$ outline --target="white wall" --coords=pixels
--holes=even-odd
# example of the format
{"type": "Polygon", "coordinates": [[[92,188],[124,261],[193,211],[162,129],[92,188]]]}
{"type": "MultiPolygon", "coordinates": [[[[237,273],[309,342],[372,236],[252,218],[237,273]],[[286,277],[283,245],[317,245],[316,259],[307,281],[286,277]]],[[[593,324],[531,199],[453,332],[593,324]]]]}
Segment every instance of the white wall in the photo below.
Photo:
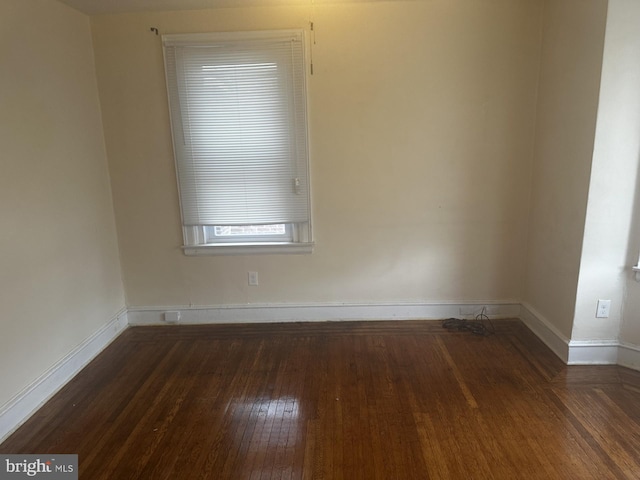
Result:
{"type": "Polygon", "coordinates": [[[541,3],[536,0],[460,1],[440,0],[332,4],[298,7],[248,8],[94,16],[92,22],[98,77],[128,305],[133,306],[258,304],[271,303],[361,303],[491,301],[518,300],[522,294],[539,51],[541,3]],[[311,15],[316,23],[316,41],[313,47],[315,74],[309,78],[312,189],[316,248],[312,255],[286,256],[185,257],[180,250],[181,232],[164,81],[161,40],[148,30],[156,26],[163,34],[196,32],[307,27],[311,15]],[[248,270],[259,272],[260,287],[247,287],[248,270]]]}
{"type": "Polygon", "coordinates": [[[610,0],[608,13],[597,126],[584,237],[572,340],[608,339],[617,340],[620,329],[626,285],[631,275],[628,254],[629,246],[634,252],[638,247],[629,245],[634,206],[640,149],[640,36],[638,29],[640,18],[640,3],[627,0],[610,0]],[[612,299],[611,315],[608,319],[595,318],[597,299],[612,299]]]}
{"type": "Polygon", "coordinates": [[[583,260],[585,276],[580,279],[584,294],[580,297],[574,330],[576,337],[596,337],[617,336],[616,326],[622,323],[619,337],[622,342],[640,346],[640,283],[636,282],[629,268],[636,264],[640,250],[639,194],[640,194],[638,171],[640,156],[640,49],[640,4],[632,0],[610,0],[604,58],[599,120],[589,205],[592,218],[585,233],[591,246],[583,260]],[[598,298],[612,298],[612,315],[610,319],[593,319],[594,301],[598,298]]]}
{"type": "Polygon", "coordinates": [[[567,339],[571,338],[584,228],[598,101],[598,96],[607,5],[605,0],[547,0],[545,4],[537,111],[526,278],[523,301],[557,332],[567,339]]]}
{"type": "Polygon", "coordinates": [[[0,413],[8,402],[109,321],[125,307],[94,65],[89,22],[87,17],[53,0],[3,0],[0,4],[0,143],[2,149],[0,183],[0,216],[2,223],[0,238],[0,365],[0,413]]]}

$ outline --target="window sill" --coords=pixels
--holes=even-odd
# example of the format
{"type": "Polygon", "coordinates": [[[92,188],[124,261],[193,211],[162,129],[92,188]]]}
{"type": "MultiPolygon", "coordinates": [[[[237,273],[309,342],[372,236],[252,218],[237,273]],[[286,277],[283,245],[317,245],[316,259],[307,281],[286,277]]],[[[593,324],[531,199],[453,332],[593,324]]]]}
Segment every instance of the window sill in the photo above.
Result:
{"type": "Polygon", "coordinates": [[[309,254],[313,252],[314,243],[256,243],[252,244],[213,244],[182,246],[184,254],[188,256],[229,255],[277,254],[309,254]]]}

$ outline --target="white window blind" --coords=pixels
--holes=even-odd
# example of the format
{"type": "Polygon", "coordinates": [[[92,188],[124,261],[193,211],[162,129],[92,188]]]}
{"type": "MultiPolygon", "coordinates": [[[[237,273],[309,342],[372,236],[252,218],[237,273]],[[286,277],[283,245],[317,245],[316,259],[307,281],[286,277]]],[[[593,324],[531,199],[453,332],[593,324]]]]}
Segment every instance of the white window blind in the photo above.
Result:
{"type": "Polygon", "coordinates": [[[310,219],[304,49],[303,31],[278,31],[229,34],[165,35],[163,40],[170,110],[183,222],[183,226],[257,225],[309,223],[310,219]]]}

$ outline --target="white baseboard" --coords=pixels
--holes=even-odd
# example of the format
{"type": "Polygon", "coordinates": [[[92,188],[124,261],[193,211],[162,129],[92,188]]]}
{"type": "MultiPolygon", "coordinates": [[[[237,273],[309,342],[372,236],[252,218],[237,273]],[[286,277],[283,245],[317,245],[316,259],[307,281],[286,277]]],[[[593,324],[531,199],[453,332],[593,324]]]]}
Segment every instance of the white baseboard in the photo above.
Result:
{"type": "Polygon", "coordinates": [[[563,362],[567,363],[569,359],[569,339],[561,333],[543,316],[527,303],[522,303],[519,317],[527,327],[551,349],[563,362]]]}
{"type": "Polygon", "coordinates": [[[636,370],[640,370],[640,346],[631,344],[624,342],[620,342],[618,349],[618,354],[617,363],[622,366],[630,368],[636,370]]]}
{"type": "Polygon", "coordinates": [[[0,408],[0,443],[21,425],[108,345],[126,329],[128,325],[127,310],[123,309],[103,327],[79,345],[31,384],[0,408]]]}
{"type": "Polygon", "coordinates": [[[128,311],[129,325],[158,325],[167,324],[164,320],[164,311],[180,312],[180,324],[219,324],[238,323],[299,322],[355,320],[399,320],[422,319],[441,319],[455,317],[464,317],[461,312],[480,312],[483,306],[487,306],[490,318],[518,318],[520,311],[519,303],[509,303],[476,302],[462,304],[428,303],[381,304],[287,304],[200,306],[131,307],[128,311]]]}
{"type": "Polygon", "coordinates": [[[562,334],[545,319],[542,315],[529,305],[525,303],[521,305],[521,311],[519,317],[527,327],[547,345],[559,358],[569,365],[620,365],[640,371],[640,346],[633,345],[615,340],[570,340],[562,334]]]}
{"type": "Polygon", "coordinates": [[[619,345],[618,341],[614,340],[608,341],[575,341],[573,340],[569,342],[569,353],[567,363],[569,365],[616,365],[618,360],[619,345]]]}

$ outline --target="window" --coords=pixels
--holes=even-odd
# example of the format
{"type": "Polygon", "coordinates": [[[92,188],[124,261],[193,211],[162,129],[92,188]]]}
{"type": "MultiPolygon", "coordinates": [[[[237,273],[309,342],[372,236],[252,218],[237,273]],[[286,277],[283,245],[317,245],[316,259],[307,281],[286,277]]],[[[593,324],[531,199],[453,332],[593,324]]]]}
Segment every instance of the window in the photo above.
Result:
{"type": "Polygon", "coordinates": [[[272,31],[217,34],[165,35],[163,40],[170,111],[184,238],[185,253],[309,253],[312,247],[307,134],[304,38],[302,31],[272,31]]]}

